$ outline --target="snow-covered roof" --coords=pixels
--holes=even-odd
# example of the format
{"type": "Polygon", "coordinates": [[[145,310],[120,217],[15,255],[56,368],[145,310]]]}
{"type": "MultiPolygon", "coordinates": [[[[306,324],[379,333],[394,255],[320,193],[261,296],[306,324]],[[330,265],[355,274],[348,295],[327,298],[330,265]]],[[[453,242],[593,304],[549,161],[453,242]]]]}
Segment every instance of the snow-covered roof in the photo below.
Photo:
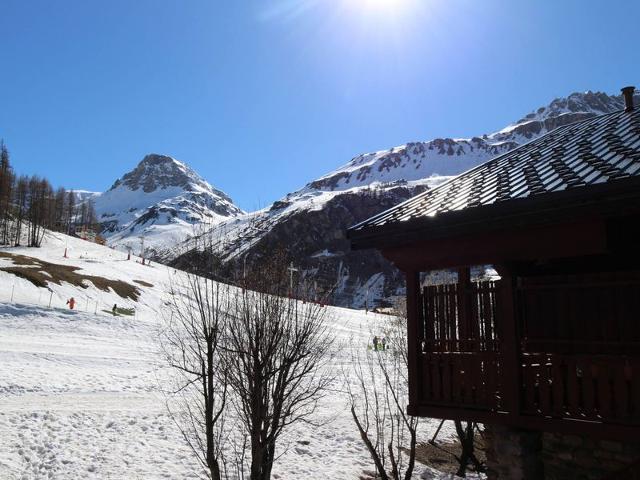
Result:
{"type": "Polygon", "coordinates": [[[413,219],[444,216],[448,212],[475,209],[513,200],[544,195],[553,192],[582,188],[598,184],[615,182],[626,177],[640,177],[640,110],[636,109],[630,112],[620,111],[566,125],[465,172],[435,189],[427,191],[399,205],[377,215],[351,228],[350,232],[373,231],[378,227],[396,224],[413,219]]]}

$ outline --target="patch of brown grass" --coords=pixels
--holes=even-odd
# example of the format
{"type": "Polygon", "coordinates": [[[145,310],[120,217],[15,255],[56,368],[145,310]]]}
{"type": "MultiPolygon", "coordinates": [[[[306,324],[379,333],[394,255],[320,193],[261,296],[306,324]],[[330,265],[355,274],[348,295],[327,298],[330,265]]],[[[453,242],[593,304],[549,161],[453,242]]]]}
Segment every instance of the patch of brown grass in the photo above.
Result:
{"type": "Polygon", "coordinates": [[[42,288],[48,287],[49,282],[59,285],[65,282],[84,289],[88,288],[87,282],[91,282],[98,289],[107,292],[111,289],[122,298],[129,298],[137,302],[141,291],[135,286],[123,281],[107,279],[103,277],[88,275],[77,273],[78,267],[54,264],[28,256],[0,252],[0,257],[11,259],[15,266],[1,268],[0,270],[12,274],[29,281],[36,286],[42,288]]]}
{"type": "MultiPolygon", "coordinates": [[[[416,461],[429,466],[444,473],[455,474],[457,472],[459,465],[455,455],[460,456],[462,452],[460,442],[455,438],[450,440],[436,440],[433,445],[430,442],[420,443],[416,446],[416,461]]],[[[484,440],[480,434],[476,434],[474,444],[476,457],[482,462],[486,463],[485,447],[484,440]]],[[[470,465],[469,472],[473,471],[473,467],[470,465]]]]}
{"type": "MultiPolygon", "coordinates": [[[[441,472],[454,475],[456,479],[461,477],[455,476],[459,466],[456,456],[460,456],[462,449],[460,443],[457,438],[443,440],[436,440],[433,444],[429,442],[422,443],[418,443],[416,447],[416,461],[435,469],[441,472]]],[[[486,463],[485,445],[483,437],[478,433],[474,438],[475,455],[481,462],[486,463]]],[[[374,471],[370,470],[363,470],[362,474],[358,478],[361,480],[376,480],[381,477],[374,471]]],[[[466,472],[473,472],[474,468],[470,465],[466,472]]],[[[405,453],[409,453],[408,449],[402,448],[405,453]]]]}
{"type": "Polygon", "coordinates": [[[0,251],[0,258],[6,258],[12,260],[14,265],[24,265],[33,266],[36,261],[34,258],[21,255],[17,254],[13,254],[5,252],[0,251]]]}
{"type": "Polygon", "coordinates": [[[150,288],[154,286],[154,285],[148,282],[142,280],[134,279],[133,282],[145,287],[149,287],[150,288]]]}
{"type": "Polygon", "coordinates": [[[8,267],[6,268],[0,268],[3,271],[24,279],[29,281],[36,286],[40,288],[44,288],[48,286],[46,280],[50,277],[46,277],[42,272],[32,268],[8,267]]]}

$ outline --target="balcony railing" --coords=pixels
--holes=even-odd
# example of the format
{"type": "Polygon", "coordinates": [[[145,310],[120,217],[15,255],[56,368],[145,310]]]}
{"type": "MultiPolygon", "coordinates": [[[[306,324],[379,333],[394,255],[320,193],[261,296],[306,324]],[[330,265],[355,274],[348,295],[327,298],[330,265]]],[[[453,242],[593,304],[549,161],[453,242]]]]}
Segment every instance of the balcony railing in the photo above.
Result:
{"type": "Polygon", "coordinates": [[[519,281],[517,289],[512,290],[514,318],[506,318],[500,302],[506,300],[500,281],[428,286],[421,289],[418,302],[417,399],[424,412],[431,407],[454,418],[464,418],[474,412],[552,421],[556,419],[626,426],[640,426],[640,343],[635,333],[640,331],[640,275],[633,272],[582,278],[536,278],[532,281],[519,281]],[[518,333],[515,355],[506,357],[502,335],[506,321],[516,325],[509,331],[518,333]],[[560,339],[549,336],[558,332],[560,339]],[[613,325],[607,323],[611,316],[613,325]]]}
{"type": "Polygon", "coordinates": [[[528,353],[522,356],[522,413],[528,415],[612,423],[631,424],[640,424],[640,359],[622,355],[592,355],[528,353]]]}

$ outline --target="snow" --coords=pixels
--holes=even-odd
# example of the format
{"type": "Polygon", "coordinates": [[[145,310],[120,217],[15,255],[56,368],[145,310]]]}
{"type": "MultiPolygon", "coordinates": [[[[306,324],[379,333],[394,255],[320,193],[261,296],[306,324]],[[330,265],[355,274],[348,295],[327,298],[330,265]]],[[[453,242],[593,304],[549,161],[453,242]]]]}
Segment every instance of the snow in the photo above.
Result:
{"type": "MultiPolygon", "coordinates": [[[[218,223],[214,228],[213,237],[219,239],[219,243],[225,245],[227,259],[242,256],[277,224],[296,212],[320,210],[331,200],[339,195],[356,193],[365,189],[371,189],[381,191],[404,183],[411,186],[422,185],[434,188],[455,176],[533,139],[547,132],[545,120],[552,119],[561,124],[565,116],[573,114],[594,115],[613,111],[622,107],[621,98],[600,93],[586,92],[572,94],[554,101],[501,130],[480,137],[466,138],[443,138],[404,144],[388,149],[359,155],[340,167],[309,183],[302,188],[283,197],[279,202],[264,209],[218,223]],[[541,123],[540,131],[526,133],[520,128],[537,122],[541,123]]],[[[175,252],[166,252],[168,257],[178,255],[191,248],[188,243],[177,248],[175,252]]]]}
{"type": "MultiPolygon", "coordinates": [[[[0,363],[3,373],[0,379],[0,479],[177,479],[198,478],[198,465],[168,415],[161,386],[168,373],[158,352],[157,333],[163,322],[163,308],[168,285],[185,274],[158,264],[145,266],[117,251],[60,234],[48,233],[41,249],[1,248],[0,252],[20,254],[59,264],[80,267],[79,272],[127,282],[142,280],[154,286],[140,286],[141,294],[138,301],[124,300],[112,292],[99,291],[92,283],[84,289],[68,284],[49,284],[51,291],[37,286],[0,270],[0,363]],[[113,316],[105,311],[115,304],[136,309],[135,316],[113,316]],[[78,309],[73,311],[65,307],[65,300],[71,296],[78,300],[78,309]],[[62,258],[66,246],[69,258],[62,258]]],[[[281,444],[273,478],[286,479],[312,478],[355,479],[366,469],[371,470],[372,464],[360,441],[348,411],[340,384],[324,399],[318,412],[319,427],[302,424],[292,428],[281,444]]],[[[366,346],[369,336],[368,325],[382,316],[360,311],[327,307],[328,319],[339,342],[366,346]]],[[[420,465],[415,477],[439,479],[449,477],[420,465]]],[[[351,360],[347,347],[336,359],[335,368],[349,367],[351,360]]],[[[433,434],[437,420],[422,428],[423,441],[433,434]]],[[[447,438],[453,434],[452,426],[446,425],[439,438],[447,438]]],[[[0,269],[12,262],[4,257],[0,263],[0,269]]]]}
{"type": "Polygon", "coordinates": [[[203,224],[211,225],[243,213],[227,195],[213,187],[190,168],[180,161],[166,156],[152,154],[147,156],[130,172],[124,175],[107,191],[103,193],[90,195],[94,202],[98,221],[106,227],[102,233],[109,245],[118,247],[123,250],[140,244],[139,236],[144,235],[146,247],[157,251],[183,241],[193,235],[194,225],[203,224]]]}
{"type": "Polygon", "coordinates": [[[578,115],[583,117],[599,115],[622,109],[625,105],[620,95],[610,96],[604,93],[588,91],[573,93],[567,97],[554,99],[549,105],[540,108],[514,123],[493,133],[471,138],[440,138],[427,141],[409,143],[384,150],[358,155],[346,164],[309,184],[320,189],[341,190],[374,183],[402,180],[410,181],[422,179],[432,175],[448,176],[457,175],[490,159],[548,132],[549,128],[576,120],[578,115]],[[521,134],[530,126],[539,123],[539,129],[530,129],[525,135],[521,134]]]}

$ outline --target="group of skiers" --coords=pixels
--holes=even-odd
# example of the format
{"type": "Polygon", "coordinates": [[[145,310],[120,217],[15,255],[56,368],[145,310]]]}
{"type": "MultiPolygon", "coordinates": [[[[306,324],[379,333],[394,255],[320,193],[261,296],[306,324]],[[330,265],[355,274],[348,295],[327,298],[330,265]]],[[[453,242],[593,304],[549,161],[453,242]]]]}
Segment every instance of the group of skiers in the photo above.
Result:
{"type": "Polygon", "coordinates": [[[375,351],[382,350],[382,351],[386,350],[386,339],[387,338],[383,337],[374,336],[373,339],[373,346],[375,351]]]}
{"type": "MultiPolygon", "coordinates": [[[[74,309],[76,302],[77,301],[73,298],[75,297],[72,297],[66,301],[66,305],[69,305],[69,307],[72,311],[74,309]]],[[[112,310],[113,317],[118,315],[117,310],[117,304],[114,304],[112,310]]]]}

